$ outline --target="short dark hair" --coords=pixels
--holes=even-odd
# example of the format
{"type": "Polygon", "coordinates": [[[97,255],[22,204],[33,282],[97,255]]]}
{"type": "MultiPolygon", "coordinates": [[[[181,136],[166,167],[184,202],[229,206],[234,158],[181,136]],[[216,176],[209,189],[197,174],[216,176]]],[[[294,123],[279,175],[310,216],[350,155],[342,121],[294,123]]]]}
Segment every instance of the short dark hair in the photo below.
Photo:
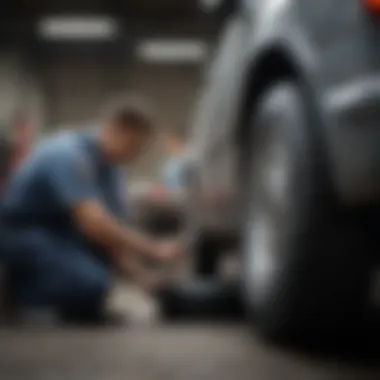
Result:
{"type": "Polygon", "coordinates": [[[148,134],[153,132],[155,125],[153,114],[149,102],[142,97],[137,95],[128,95],[114,98],[107,104],[104,110],[103,117],[105,121],[119,126],[123,128],[123,130],[132,130],[148,134]]]}

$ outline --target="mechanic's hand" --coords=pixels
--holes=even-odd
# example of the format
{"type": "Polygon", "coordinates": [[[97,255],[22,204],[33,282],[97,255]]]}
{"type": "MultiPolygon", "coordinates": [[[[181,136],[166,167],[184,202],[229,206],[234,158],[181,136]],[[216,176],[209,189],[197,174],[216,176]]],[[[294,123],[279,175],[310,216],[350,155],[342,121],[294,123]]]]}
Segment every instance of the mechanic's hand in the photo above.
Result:
{"type": "Polygon", "coordinates": [[[177,240],[168,240],[166,241],[161,241],[157,243],[155,255],[154,255],[157,260],[164,261],[170,261],[175,260],[182,256],[184,250],[182,244],[177,240]]]}
{"type": "Polygon", "coordinates": [[[141,279],[140,284],[141,288],[146,292],[152,295],[158,293],[166,287],[170,282],[170,278],[169,278],[162,273],[149,273],[151,274],[145,276],[141,279]]]}

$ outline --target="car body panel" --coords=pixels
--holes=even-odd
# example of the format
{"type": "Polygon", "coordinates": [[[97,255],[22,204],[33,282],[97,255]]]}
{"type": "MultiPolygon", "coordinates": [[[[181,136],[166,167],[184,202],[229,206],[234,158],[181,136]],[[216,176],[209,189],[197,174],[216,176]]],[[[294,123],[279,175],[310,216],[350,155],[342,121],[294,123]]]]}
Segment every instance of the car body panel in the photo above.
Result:
{"type": "Polygon", "coordinates": [[[238,10],[227,22],[226,30],[208,76],[195,121],[193,142],[198,180],[191,204],[197,205],[198,217],[202,225],[216,230],[237,229],[240,211],[238,207],[240,190],[238,186],[240,147],[235,143],[236,130],[241,127],[243,104],[247,102],[248,88],[264,56],[274,50],[282,52],[297,70],[300,78],[309,91],[310,100],[318,113],[318,129],[326,145],[325,153],[333,184],[339,197],[344,201],[355,203],[377,200],[380,193],[379,171],[380,157],[380,110],[380,93],[379,89],[380,47],[379,41],[380,24],[364,11],[361,0],[352,0],[337,2],[329,0],[241,0],[238,10]]]}
{"type": "Polygon", "coordinates": [[[248,35],[246,29],[247,25],[239,17],[231,20],[222,37],[220,46],[217,50],[215,57],[209,68],[205,90],[200,98],[193,129],[193,138],[191,144],[194,148],[192,151],[193,161],[196,168],[197,177],[194,181],[197,185],[193,187],[193,194],[197,200],[191,203],[197,205],[198,216],[210,229],[222,227],[219,222],[223,220],[223,225],[228,228],[227,224],[234,226],[236,221],[231,218],[235,213],[233,208],[235,175],[235,167],[237,163],[237,153],[234,144],[230,144],[233,130],[230,126],[235,123],[236,111],[239,106],[239,94],[241,94],[241,85],[243,78],[243,71],[240,66],[245,62],[241,57],[244,51],[245,39],[248,35]]]}

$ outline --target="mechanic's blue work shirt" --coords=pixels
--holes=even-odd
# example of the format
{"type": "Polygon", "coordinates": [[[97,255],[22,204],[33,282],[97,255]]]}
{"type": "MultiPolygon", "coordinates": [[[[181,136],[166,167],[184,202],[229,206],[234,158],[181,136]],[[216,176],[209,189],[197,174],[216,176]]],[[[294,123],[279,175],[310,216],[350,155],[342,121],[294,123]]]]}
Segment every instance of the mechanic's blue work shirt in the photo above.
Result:
{"type": "Polygon", "coordinates": [[[173,157],[168,160],[164,167],[162,175],[163,182],[166,187],[171,190],[181,190],[185,188],[187,183],[187,177],[188,163],[186,157],[182,156],[173,157]]]}
{"type": "Polygon", "coordinates": [[[2,207],[2,215],[6,224],[22,228],[41,227],[79,243],[86,241],[73,222],[70,212],[73,206],[84,200],[91,199],[98,199],[116,218],[124,218],[124,196],[123,187],[124,177],[120,168],[107,162],[98,147],[94,135],[88,131],[74,132],[61,133],[47,139],[40,144],[21,167],[11,180],[4,195],[2,207]]]}

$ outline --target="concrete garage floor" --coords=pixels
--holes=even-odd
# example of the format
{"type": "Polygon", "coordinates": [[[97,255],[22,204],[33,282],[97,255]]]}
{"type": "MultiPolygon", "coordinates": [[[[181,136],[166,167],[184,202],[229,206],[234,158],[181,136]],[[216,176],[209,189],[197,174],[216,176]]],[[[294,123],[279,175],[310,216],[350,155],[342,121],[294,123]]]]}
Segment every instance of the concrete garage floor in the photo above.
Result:
{"type": "Polygon", "coordinates": [[[250,333],[246,327],[237,325],[197,324],[178,326],[168,326],[155,322],[154,307],[134,291],[123,291],[115,296],[114,303],[124,306],[127,300],[129,309],[134,311],[134,324],[127,330],[91,331],[42,329],[15,331],[8,330],[0,332],[0,380],[140,380],[214,380],[250,380],[254,379],[263,380],[353,380],[380,379],[380,363],[376,367],[361,364],[316,357],[266,346],[250,333]]]}

